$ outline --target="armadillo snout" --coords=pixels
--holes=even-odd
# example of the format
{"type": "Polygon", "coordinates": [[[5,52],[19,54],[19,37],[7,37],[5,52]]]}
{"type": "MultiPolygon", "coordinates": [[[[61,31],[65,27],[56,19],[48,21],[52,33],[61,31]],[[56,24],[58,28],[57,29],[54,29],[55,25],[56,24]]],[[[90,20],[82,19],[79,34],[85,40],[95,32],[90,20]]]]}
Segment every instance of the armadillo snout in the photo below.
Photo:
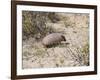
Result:
{"type": "Polygon", "coordinates": [[[62,34],[61,38],[62,36],[62,41],[66,41],[65,35],[64,37],[62,34]]]}

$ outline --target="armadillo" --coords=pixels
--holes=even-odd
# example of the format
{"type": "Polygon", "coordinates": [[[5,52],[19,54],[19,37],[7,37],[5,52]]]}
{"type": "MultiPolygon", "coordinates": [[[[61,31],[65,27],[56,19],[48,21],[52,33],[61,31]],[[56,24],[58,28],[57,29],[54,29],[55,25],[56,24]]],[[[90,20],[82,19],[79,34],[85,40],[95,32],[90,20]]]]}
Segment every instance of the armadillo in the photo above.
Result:
{"type": "Polygon", "coordinates": [[[55,44],[61,43],[61,41],[66,41],[65,36],[62,35],[64,34],[58,33],[52,33],[43,38],[42,43],[43,45],[47,47],[50,46],[54,45],[55,44]]]}

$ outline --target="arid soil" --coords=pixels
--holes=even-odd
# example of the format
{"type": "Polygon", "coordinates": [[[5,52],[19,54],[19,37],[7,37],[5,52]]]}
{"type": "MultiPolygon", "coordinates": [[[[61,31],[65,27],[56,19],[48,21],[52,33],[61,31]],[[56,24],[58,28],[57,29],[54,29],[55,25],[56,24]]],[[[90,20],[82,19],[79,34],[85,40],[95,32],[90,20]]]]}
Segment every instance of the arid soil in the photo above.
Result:
{"type": "Polygon", "coordinates": [[[48,48],[44,47],[41,42],[42,39],[37,41],[37,40],[34,39],[34,37],[30,37],[29,39],[23,41],[23,56],[22,61],[23,59],[22,65],[23,63],[23,69],[30,68],[41,68],[62,67],[80,66],[88,66],[89,64],[89,33],[89,15],[87,14],[74,14],[68,13],[70,14],[63,13],[59,13],[56,15],[59,15],[61,19],[61,20],[56,23],[50,23],[50,22],[46,24],[47,27],[51,27],[57,31],[61,33],[65,36],[66,40],[66,42],[61,42],[63,43],[59,44],[56,46],[48,48]]]}

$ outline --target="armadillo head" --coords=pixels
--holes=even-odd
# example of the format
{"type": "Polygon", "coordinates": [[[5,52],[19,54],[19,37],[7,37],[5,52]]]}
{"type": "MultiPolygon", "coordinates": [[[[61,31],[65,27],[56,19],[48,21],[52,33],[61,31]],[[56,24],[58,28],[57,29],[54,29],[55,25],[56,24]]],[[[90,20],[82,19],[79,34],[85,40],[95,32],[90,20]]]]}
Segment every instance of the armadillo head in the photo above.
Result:
{"type": "Polygon", "coordinates": [[[61,38],[62,36],[62,41],[66,41],[65,35],[64,37],[62,34],[61,38]]]}

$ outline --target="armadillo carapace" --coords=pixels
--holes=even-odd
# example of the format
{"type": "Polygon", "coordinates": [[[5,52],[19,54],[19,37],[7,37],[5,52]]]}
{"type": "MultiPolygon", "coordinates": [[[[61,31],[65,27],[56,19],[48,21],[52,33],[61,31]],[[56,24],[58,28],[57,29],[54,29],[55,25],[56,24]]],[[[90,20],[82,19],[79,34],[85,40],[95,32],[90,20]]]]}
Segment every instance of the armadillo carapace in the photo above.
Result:
{"type": "Polygon", "coordinates": [[[66,41],[65,36],[62,35],[64,34],[58,33],[52,33],[43,38],[42,43],[44,46],[49,47],[47,46],[52,46],[52,45],[60,43],[62,41],[66,41]]]}

